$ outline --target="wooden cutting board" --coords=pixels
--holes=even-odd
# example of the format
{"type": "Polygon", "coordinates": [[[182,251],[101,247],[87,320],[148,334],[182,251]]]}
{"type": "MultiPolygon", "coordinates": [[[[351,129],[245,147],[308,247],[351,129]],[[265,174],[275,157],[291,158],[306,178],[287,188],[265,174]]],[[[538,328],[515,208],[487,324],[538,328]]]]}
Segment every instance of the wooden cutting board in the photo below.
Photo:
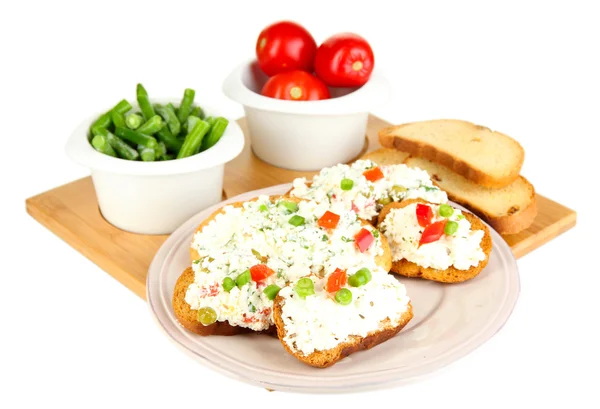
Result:
{"type": "MultiPolygon", "coordinates": [[[[140,235],[123,231],[109,224],[100,214],[93,185],[90,177],[86,177],[37,195],[26,200],[27,212],[38,221],[140,297],[145,298],[146,275],[154,255],[168,236],[164,235],[140,235]]],[[[246,135],[246,143],[243,152],[225,167],[224,193],[225,197],[232,197],[241,193],[291,181],[296,177],[311,176],[317,172],[301,172],[277,168],[257,158],[252,152],[245,118],[237,120],[246,135]]],[[[574,226],[576,222],[576,213],[572,210],[540,195],[537,195],[538,214],[532,226],[519,234],[504,237],[514,254],[518,258],[530,252],[574,226]]],[[[363,153],[374,150],[380,147],[377,136],[378,129],[391,125],[377,117],[370,115],[363,153]]]]}

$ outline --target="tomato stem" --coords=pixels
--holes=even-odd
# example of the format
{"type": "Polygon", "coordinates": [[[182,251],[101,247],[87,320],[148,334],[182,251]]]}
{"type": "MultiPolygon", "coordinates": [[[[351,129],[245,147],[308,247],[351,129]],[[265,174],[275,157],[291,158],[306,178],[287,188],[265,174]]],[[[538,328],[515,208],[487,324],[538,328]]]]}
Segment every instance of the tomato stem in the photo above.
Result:
{"type": "Polygon", "coordinates": [[[363,62],[361,61],[356,61],[352,64],[352,68],[354,71],[358,71],[362,70],[363,66],[363,62]]]}

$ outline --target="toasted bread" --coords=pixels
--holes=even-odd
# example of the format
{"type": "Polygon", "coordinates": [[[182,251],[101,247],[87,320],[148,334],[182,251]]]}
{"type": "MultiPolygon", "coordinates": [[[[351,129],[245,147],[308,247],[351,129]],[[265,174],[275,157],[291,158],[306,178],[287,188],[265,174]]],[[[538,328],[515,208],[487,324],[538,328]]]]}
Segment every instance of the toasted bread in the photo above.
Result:
{"type": "Polygon", "coordinates": [[[434,184],[446,192],[451,200],[468,208],[483,219],[501,234],[515,234],[531,226],[537,214],[536,197],[534,186],[524,177],[520,176],[513,182],[504,188],[492,189],[480,186],[453,172],[443,166],[424,159],[410,157],[404,163],[411,167],[417,167],[427,171],[430,175],[434,184]]]}
{"type": "Polygon", "coordinates": [[[400,330],[404,328],[413,317],[412,305],[409,302],[407,311],[403,313],[399,322],[394,325],[388,317],[380,323],[379,329],[370,333],[366,337],[358,336],[351,336],[349,341],[340,343],[334,348],[320,351],[316,351],[308,355],[304,355],[293,350],[283,340],[286,336],[286,330],[284,322],[282,318],[282,308],[285,301],[281,296],[275,298],[274,311],[274,319],[277,330],[278,337],[286,351],[302,362],[315,367],[322,368],[330,367],[342,359],[358,351],[369,349],[388,340],[397,334],[400,330]]]}
{"type": "MultiPolygon", "coordinates": [[[[398,260],[392,260],[392,265],[391,272],[400,275],[408,277],[419,277],[424,279],[446,283],[457,283],[469,280],[475,277],[484,269],[488,262],[492,249],[492,239],[488,228],[478,217],[468,212],[464,211],[462,213],[471,224],[471,230],[484,230],[484,235],[481,241],[480,245],[485,255],[485,259],[479,262],[478,266],[473,266],[466,270],[461,270],[451,266],[444,270],[440,270],[428,267],[423,267],[417,264],[404,259],[398,260]]],[[[397,203],[392,203],[385,206],[380,213],[379,218],[379,226],[383,222],[392,209],[402,208],[414,203],[428,203],[419,199],[412,199],[397,203]]],[[[393,242],[389,244],[393,247],[393,242]]]]}
{"type": "MultiPolygon", "coordinates": [[[[183,327],[200,335],[234,335],[252,332],[255,332],[250,329],[239,326],[233,326],[226,322],[219,322],[206,326],[199,323],[196,317],[197,312],[191,309],[185,298],[188,287],[194,282],[195,277],[192,268],[187,268],[178,279],[176,284],[172,302],[173,307],[176,317],[183,327]]],[[[381,246],[383,250],[383,254],[376,256],[375,261],[379,266],[387,271],[391,269],[391,251],[386,238],[381,234],[381,246]]],[[[206,226],[219,214],[224,212],[223,207],[215,212],[200,224],[196,231],[199,232],[206,226]]],[[[284,197],[286,201],[293,201],[297,203],[304,201],[304,199],[279,196],[271,196],[269,200],[274,201],[284,197]]],[[[190,245],[190,255],[192,262],[200,258],[198,252],[190,245]]],[[[273,326],[263,332],[271,334],[275,334],[275,327],[273,326]]],[[[242,207],[245,202],[236,202],[229,205],[235,207],[242,207]]],[[[361,220],[362,225],[369,225],[368,221],[361,220]]],[[[249,201],[254,201],[258,199],[253,199],[249,201]]]]}
{"type": "Polygon", "coordinates": [[[366,154],[362,159],[369,159],[379,164],[389,165],[403,163],[410,167],[416,167],[428,172],[434,184],[447,193],[449,199],[466,207],[484,220],[499,233],[505,235],[518,233],[531,226],[537,214],[536,197],[534,186],[524,177],[520,176],[512,183],[504,188],[494,189],[481,186],[465,178],[443,166],[423,158],[412,157],[406,153],[394,149],[382,148],[366,154]]]}
{"type": "MultiPolygon", "coordinates": [[[[194,273],[191,267],[187,267],[178,279],[175,286],[172,302],[172,306],[176,317],[179,323],[188,330],[202,336],[215,335],[221,335],[228,336],[255,332],[250,329],[238,326],[233,326],[226,322],[216,322],[206,327],[197,320],[197,311],[191,309],[189,305],[185,300],[185,296],[188,288],[194,281],[194,273]]],[[[276,328],[272,327],[263,332],[274,334],[276,328]]]]}
{"type": "Polygon", "coordinates": [[[384,148],[394,148],[412,155],[428,159],[436,163],[443,165],[462,176],[482,186],[493,188],[499,188],[506,187],[518,178],[524,159],[524,151],[521,145],[509,136],[469,122],[457,120],[434,120],[430,121],[415,122],[386,128],[379,131],[379,141],[384,148]]]}

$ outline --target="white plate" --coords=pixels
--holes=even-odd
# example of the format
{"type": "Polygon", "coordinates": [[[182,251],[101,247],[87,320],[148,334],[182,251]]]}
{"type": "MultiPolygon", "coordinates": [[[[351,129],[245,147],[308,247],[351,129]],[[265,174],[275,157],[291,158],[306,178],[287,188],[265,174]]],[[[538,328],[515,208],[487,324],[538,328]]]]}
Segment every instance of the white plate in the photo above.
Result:
{"type": "Polygon", "coordinates": [[[230,337],[219,336],[201,337],[182,328],[178,323],[172,310],[171,301],[175,282],[184,269],[189,266],[189,246],[196,227],[215,210],[227,203],[247,200],[262,194],[267,195],[283,194],[291,188],[290,183],[242,194],[205,210],[188,220],[169,237],[158,251],[149,269],[147,280],[147,301],[153,315],[166,334],[179,346],[202,363],[233,378],[268,389],[312,393],[329,393],[352,392],[387,388],[403,384],[433,372],[468,354],[494,335],[509,318],[519,294],[519,281],[517,265],[510,248],[497,232],[491,229],[493,248],[488,265],[476,278],[460,284],[444,284],[423,280],[398,277],[406,286],[414,308],[414,318],[396,337],[370,350],[358,352],[325,369],[317,369],[301,363],[285,351],[277,339],[264,335],[241,335],[230,337]]]}

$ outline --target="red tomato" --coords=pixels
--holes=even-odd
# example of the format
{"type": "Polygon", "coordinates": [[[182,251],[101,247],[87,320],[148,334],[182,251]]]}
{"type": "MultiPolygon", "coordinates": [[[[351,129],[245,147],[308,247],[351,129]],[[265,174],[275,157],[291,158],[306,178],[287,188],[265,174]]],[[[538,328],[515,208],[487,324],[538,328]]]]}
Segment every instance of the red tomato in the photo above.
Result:
{"type": "Polygon", "coordinates": [[[262,90],[262,95],[278,99],[299,101],[328,99],[330,96],[327,86],[320,80],[316,77],[304,71],[292,71],[275,75],[267,81],[262,90]]]}
{"type": "Polygon", "coordinates": [[[317,50],[315,58],[315,72],[328,86],[339,87],[354,87],[364,85],[369,79],[374,67],[374,54],[369,44],[364,38],[352,33],[341,33],[328,38],[317,50]]]}
{"type": "Polygon", "coordinates": [[[274,274],[274,271],[264,264],[259,264],[255,265],[250,268],[251,277],[253,281],[257,282],[261,281],[274,274]]]}
{"type": "Polygon", "coordinates": [[[374,241],[374,237],[370,231],[364,228],[362,228],[355,236],[355,242],[358,248],[361,252],[365,252],[368,248],[373,242],[374,241]]]}
{"type": "Polygon", "coordinates": [[[426,227],[430,224],[433,217],[433,212],[430,206],[420,203],[418,203],[416,209],[416,217],[417,215],[418,224],[422,227],[426,227]]]}
{"type": "Polygon", "coordinates": [[[285,21],[281,21],[273,24],[265,28],[259,35],[256,44],[256,54],[259,66],[266,75],[271,76],[284,72],[296,70],[301,70],[312,72],[314,58],[317,48],[315,40],[305,28],[293,22],[285,21]]]}
{"type": "Polygon", "coordinates": [[[431,224],[426,227],[423,232],[421,238],[419,242],[419,248],[423,244],[425,244],[437,241],[444,234],[444,230],[447,220],[445,219],[431,224]]]}
{"type": "Polygon", "coordinates": [[[326,291],[330,292],[337,292],[341,288],[347,283],[347,278],[346,271],[341,270],[337,268],[328,278],[326,286],[326,291]]]}
{"type": "Polygon", "coordinates": [[[380,179],[384,178],[384,175],[379,167],[369,169],[362,173],[366,178],[368,180],[372,182],[376,181],[380,179]]]}
{"type": "Polygon", "coordinates": [[[340,216],[336,214],[329,211],[326,211],[321,217],[318,221],[318,225],[323,228],[332,229],[336,227],[340,219],[340,216]]]}

